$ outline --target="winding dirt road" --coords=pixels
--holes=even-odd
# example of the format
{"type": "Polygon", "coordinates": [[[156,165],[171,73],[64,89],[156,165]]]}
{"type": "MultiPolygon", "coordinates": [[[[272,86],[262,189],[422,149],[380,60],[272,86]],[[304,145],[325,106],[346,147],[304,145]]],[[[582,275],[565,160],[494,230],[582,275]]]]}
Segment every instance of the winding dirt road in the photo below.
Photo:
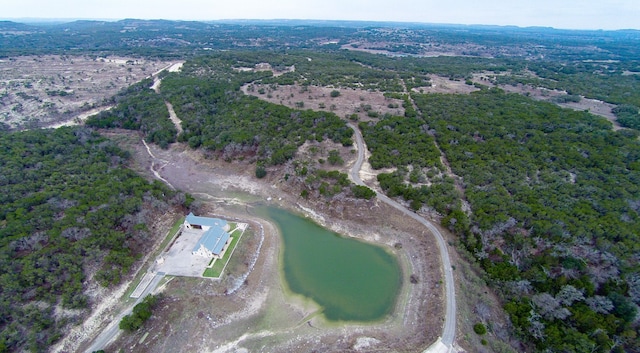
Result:
{"type": "MultiPolygon", "coordinates": [[[[444,238],[438,229],[429,221],[404,207],[400,204],[381,193],[376,193],[379,200],[393,207],[409,217],[419,222],[429,229],[436,239],[442,260],[443,270],[445,277],[446,299],[446,305],[445,320],[441,337],[432,345],[423,353],[442,352],[449,352],[453,350],[453,345],[455,340],[456,318],[456,308],[455,289],[452,268],[448,251],[444,238]]],[[[358,155],[356,161],[352,167],[349,175],[352,181],[359,185],[366,186],[359,175],[364,159],[365,146],[363,136],[357,127],[350,123],[348,125],[354,130],[355,134],[358,155]]]]}

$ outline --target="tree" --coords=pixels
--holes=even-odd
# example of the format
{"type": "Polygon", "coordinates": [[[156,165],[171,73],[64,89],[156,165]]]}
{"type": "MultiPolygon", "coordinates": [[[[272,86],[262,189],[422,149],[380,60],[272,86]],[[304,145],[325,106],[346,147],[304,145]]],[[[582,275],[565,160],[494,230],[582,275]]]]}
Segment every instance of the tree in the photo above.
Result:
{"type": "Polygon", "coordinates": [[[630,300],[618,293],[614,292],[609,295],[609,298],[612,302],[614,306],[613,312],[617,315],[616,316],[621,318],[627,322],[632,322],[636,318],[637,310],[636,306],[633,305],[630,300]]]}
{"type": "Polygon", "coordinates": [[[79,309],[84,315],[88,310],[89,299],[85,292],[87,283],[116,284],[126,273],[139,255],[150,250],[145,229],[154,216],[151,208],[171,212],[170,208],[180,205],[169,200],[181,200],[180,195],[158,182],[150,183],[123,166],[129,154],[97,133],[84,127],[65,127],[53,130],[37,130],[0,134],[0,177],[2,185],[0,208],[0,260],[3,270],[0,281],[0,342],[5,343],[8,351],[43,351],[61,337],[69,321],[54,314],[53,308],[58,305],[66,309],[79,309]],[[86,268],[87,260],[91,259],[91,268],[86,268]],[[35,306],[34,302],[46,304],[35,306]]]}
{"type": "Polygon", "coordinates": [[[337,90],[333,90],[330,92],[330,96],[333,98],[335,98],[341,95],[340,91],[337,90]]]}
{"type": "Polygon", "coordinates": [[[572,314],[565,308],[561,307],[560,302],[556,298],[546,292],[541,294],[537,294],[532,297],[532,300],[541,315],[545,318],[550,320],[554,319],[558,319],[562,320],[566,318],[572,314]]]}
{"type": "Polygon", "coordinates": [[[259,165],[256,167],[255,174],[258,179],[264,178],[267,174],[267,172],[264,166],[263,165],[259,165]]]}
{"type": "Polygon", "coordinates": [[[133,309],[132,314],[124,316],[119,324],[119,328],[126,331],[131,332],[135,331],[142,327],[143,324],[151,317],[153,308],[156,304],[158,300],[158,296],[150,295],[144,298],[142,302],[138,303],[133,309]]]}
{"type": "Polygon", "coordinates": [[[578,289],[571,285],[566,285],[561,288],[560,292],[556,295],[556,299],[558,299],[561,304],[565,306],[570,306],[576,301],[580,301],[584,300],[583,291],[578,289]]]}

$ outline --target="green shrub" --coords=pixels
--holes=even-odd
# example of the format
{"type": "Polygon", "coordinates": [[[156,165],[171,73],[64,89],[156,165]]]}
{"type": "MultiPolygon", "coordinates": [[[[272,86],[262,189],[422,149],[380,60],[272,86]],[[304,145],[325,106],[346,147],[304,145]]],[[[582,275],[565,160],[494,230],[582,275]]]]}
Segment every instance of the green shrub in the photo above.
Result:
{"type": "Polygon", "coordinates": [[[365,186],[355,185],[351,187],[351,189],[355,197],[359,198],[363,198],[369,200],[376,196],[376,192],[371,189],[365,186]]]}
{"type": "Polygon", "coordinates": [[[256,167],[256,169],[255,173],[256,177],[260,179],[265,177],[267,174],[265,167],[261,165],[260,165],[256,167]]]}
{"type": "Polygon", "coordinates": [[[487,333],[487,330],[484,324],[480,323],[478,323],[474,325],[474,332],[479,335],[483,335],[487,333]]]}
{"type": "Polygon", "coordinates": [[[123,317],[119,324],[119,328],[126,331],[131,332],[138,330],[152,315],[152,310],[157,302],[158,296],[148,295],[144,300],[136,305],[133,309],[132,314],[123,317]]]}

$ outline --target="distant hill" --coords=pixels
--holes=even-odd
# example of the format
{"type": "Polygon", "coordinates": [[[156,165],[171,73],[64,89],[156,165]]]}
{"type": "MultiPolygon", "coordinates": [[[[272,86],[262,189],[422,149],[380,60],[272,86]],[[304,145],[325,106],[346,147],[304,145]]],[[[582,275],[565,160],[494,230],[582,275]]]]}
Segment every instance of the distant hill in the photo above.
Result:
{"type": "Polygon", "coordinates": [[[0,31],[31,31],[37,29],[37,27],[36,27],[22,23],[10,21],[0,21],[0,31]]]}
{"type": "Polygon", "coordinates": [[[189,21],[125,19],[117,21],[99,20],[77,20],[59,23],[63,20],[22,23],[11,21],[0,22],[0,56],[52,53],[69,54],[89,51],[104,54],[112,53],[162,57],[191,55],[203,50],[227,50],[237,48],[286,50],[290,48],[330,48],[336,50],[346,43],[362,43],[358,50],[367,49],[393,53],[397,55],[434,55],[432,48],[438,48],[435,54],[493,57],[525,57],[529,59],[573,59],[574,55],[568,57],[564,48],[571,47],[582,59],[597,60],[628,60],[640,57],[640,31],[634,30],[615,31],[569,30],[540,27],[526,27],[362,21],[335,21],[290,19],[256,20],[247,19],[208,21],[189,21]],[[336,46],[325,47],[327,43],[340,44],[336,46]]]}

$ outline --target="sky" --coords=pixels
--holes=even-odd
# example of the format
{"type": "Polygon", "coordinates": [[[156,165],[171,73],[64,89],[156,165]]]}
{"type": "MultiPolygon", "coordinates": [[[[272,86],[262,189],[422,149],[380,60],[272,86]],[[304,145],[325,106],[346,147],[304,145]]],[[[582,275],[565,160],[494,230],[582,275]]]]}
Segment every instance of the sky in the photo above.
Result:
{"type": "Polygon", "coordinates": [[[389,21],[435,23],[534,26],[541,26],[568,29],[640,29],[640,0],[276,0],[61,0],[0,0],[0,17],[6,19],[31,18],[82,19],[119,19],[128,18],[151,19],[193,20],[248,19],[307,19],[389,21]]]}

